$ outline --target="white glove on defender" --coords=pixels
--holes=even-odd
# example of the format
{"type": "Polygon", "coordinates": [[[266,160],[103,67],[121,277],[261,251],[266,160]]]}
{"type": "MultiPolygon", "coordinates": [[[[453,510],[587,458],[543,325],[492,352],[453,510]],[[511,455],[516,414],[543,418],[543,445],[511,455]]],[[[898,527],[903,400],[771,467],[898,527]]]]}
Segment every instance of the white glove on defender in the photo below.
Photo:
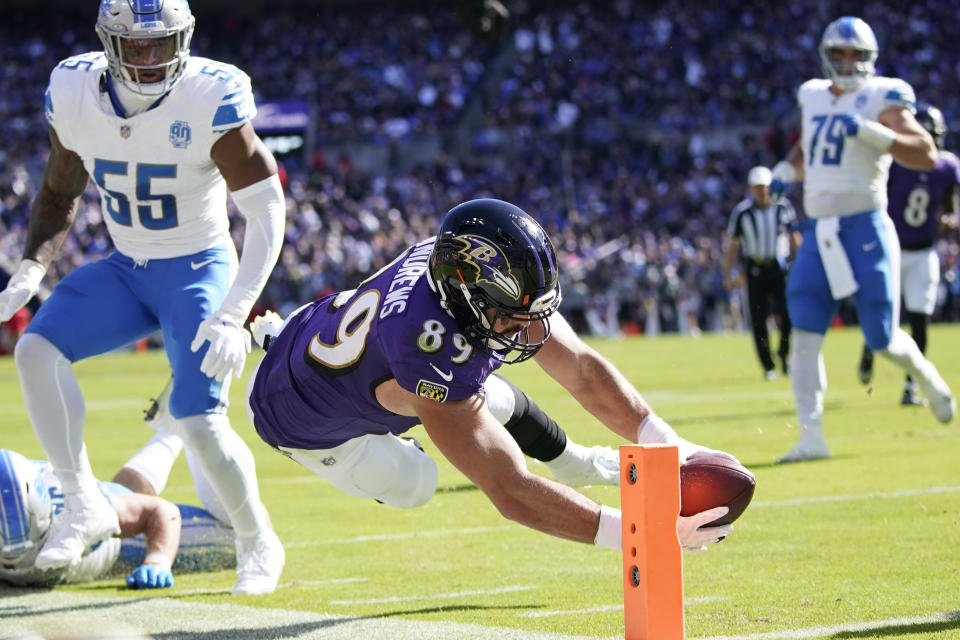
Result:
{"type": "Polygon", "coordinates": [[[247,353],[251,351],[251,337],[249,332],[241,326],[241,322],[229,315],[218,311],[201,322],[191,346],[191,351],[196,352],[202,347],[204,343],[209,341],[209,347],[200,366],[201,372],[221,382],[232,372],[237,379],[242,373],[247,353]]]}
{"type": "Polygon", "coordinates": [[[30,300],[38,291],[46,270],[40,263],[28,259],[24,259],[17,270],[10,278],[6,287],[0,294],[0,322],[6,322],[30,300]]]}
{"type": "Polygon", "coordinates": [[[708,527],[702,526],[723,516],[730,510],[725,506],[721,506],[687,517],[679,516],[677,524],[677,534],[682,547],[685,551],[692,552],[705,551],[707,546],[717,543],[726,537],[734,529],[731,524],[708,527]]]}
{"type": "Polygon", "coordinates": [[[250,329],[255,343],[262,348],[266,349],[267,338],[273,339],[279,334],[284,321],[282,317],[272,310],[268,310],[263,314],[255,318],[250,324],[250,329]]]}

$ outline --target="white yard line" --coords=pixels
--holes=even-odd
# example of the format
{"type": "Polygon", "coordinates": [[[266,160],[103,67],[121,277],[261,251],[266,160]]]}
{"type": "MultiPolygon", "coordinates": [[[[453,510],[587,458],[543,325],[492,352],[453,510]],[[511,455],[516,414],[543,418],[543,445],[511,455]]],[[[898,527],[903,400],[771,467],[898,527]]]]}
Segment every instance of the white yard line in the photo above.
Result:
{"type": "Polygon", "coordinates": [[[344,544],[376,541],[405,540],[413,538],[456,536],[490,532],[510,529],[513,525],[501,525],[497,526],[453,529],[427,530],[406,533],[388,534],[381,534],[322,540],[317,540],[306,542],[283,543],[286,549],[334,544],[344,544]]]}
{"type": "Polygon", "coordinates": [[[299,640],[355,640],[359,638],[389,638],[393,640],[567,640],[595,640],[587,636],[530,631],[463,623],[410,620],[402,616],[381,616],[357,617],[227,604],[211,604],[192,602],[176,597],[149,597],[143,598],[108,596],[81,593],[4,590],[0,587],[0,637],[25,636],[31,633],[43,637],[57,637],[75,634],[78,629],[96,629],[104,638],[125,630],[130,635],[135,632],[169,638],[202,638],[206,640],[227,640],[265,638],[281,638],[299,640]]]}
{"type": "MultiPolygon", "coordinates": [[[[623,611],[623,603],[619,604],[601,605],[574,609],[560,610],[535,611],[519,614],[519,617],[530,618],[537,618],[568,615],[577,615],[587,613],[610,611],[623,611]]],[[[725,600],[726,598],[718,596],[707,596],[701,597],[684,598],[684,605],[700,604],[725,600]]]]}
{"type": "Polygon", "coordinates": [[[842,502],[860,500],[894,499],[898,498],[953,493],[960,492],[960,486],[947,486],[945,487],[933,487],[921,489],[909,489],[886,492],[875,492],[864,494],[860,494],[829,496],[815,496],[782,500],[752,502],[749,508],[780,507],[820,503],[842,502]]]}
{"type": "Polygon", "coordinates": [[[364,599],[342,600],[332,600],[327,603],[334,605],[357,605],[391,603],[424,600],[430,600],[451,599],[460,597],[480,595],[490,595],[530,590],[538,587],[531,585],[517,585],[491,589],[472,590],[466,591],[411,595],[364,599]]]}
{"type": "Polygon", "coordinates": [[[935,623],[960,621],[960,611],[953,611],[922,616],[861,622],[854,622],[836,625],[784,630],[751,634],[728,636],[714,636],[691,638],[690,640],[797,640],[814,638],[829,637],[844,633],[856,633],[868,631],[935,623]]]}
{"type": "MultiPolygon", "coordinates": [[[[784,507],[810,504],[883,499],[895,499],[925,495],[950,494],[960,492],[960,486],[946,486],[920,489],[909,489],[887,492],[874,492],[870,493],[832,496],[813,496],[801,498],[767,501],[755,501],[751,503],[750,509],[784,507]]],[[[321,540],[293,542],[285,543],[284,546],[289,549],[335,544],[346,544],[420,538],[468,535],[506,530],[516,525],[495,526],[454,529],[422,530],[414,532],[358,536],[321,540]]]]}

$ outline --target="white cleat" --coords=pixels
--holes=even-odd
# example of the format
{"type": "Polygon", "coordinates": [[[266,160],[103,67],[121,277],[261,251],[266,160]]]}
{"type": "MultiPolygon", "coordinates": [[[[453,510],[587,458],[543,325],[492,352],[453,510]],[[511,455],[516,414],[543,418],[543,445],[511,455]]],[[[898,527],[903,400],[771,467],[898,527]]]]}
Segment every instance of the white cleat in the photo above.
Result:
{"type": "Polygon", "coordinates": [[[619,485],[619,451],[615,450],[608,446],[595,446],[588,448],[577,445],[579,449],[577,457],[567,461],[561,466],[547,464],[554,479],[559,482],[572,487],[596,485],[598,484],[619,485]]]}
{"type": "Polygon", "coordinates": [[[75,566],[79,563],[85,550],[89,547],[107,538],[121,534],[116,511],[107,499],[97,491],[90,494],[75,494],[66,496],[65,509],[55,523],[51,536],[36,557],[35,564],[37,569],[44,570],[75,566]]]}
{"type": "Polygon", "coordinates": [[[957,405],[956,400],[944,380],[937,374],[928,380],[921,377],[916,379],[924,395],[929,402],[929,407],[937,419],[944,424],[950,423],[957,414],[957,405]]]}
{"type": "Polygon", "coordinates": [[[814,460],[829,459],[831,455],[828,445],[822,435],[818,436],[812,436],[808,435],[802,439],[785,455],[777,460],[774,464],[781,464],[814,460]]]}
{"type": "Polygon", "coordinates": [[[285,561],[285,552],[281,542],[274,532],[271,531],[260,535],[245,539],[237,538],[236,544],[237,552],[237,579],[232,591],[232,595],[259,595],[272,593],[276,589],[285,561]]]}

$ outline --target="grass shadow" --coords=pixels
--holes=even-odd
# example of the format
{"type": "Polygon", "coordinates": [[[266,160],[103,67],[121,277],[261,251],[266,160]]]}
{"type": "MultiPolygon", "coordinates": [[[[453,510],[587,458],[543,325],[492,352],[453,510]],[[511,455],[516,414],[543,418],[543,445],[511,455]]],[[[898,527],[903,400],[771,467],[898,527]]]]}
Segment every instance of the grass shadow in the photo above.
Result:
{"type": "Polygon", "coordinates": [[[890,636],[901,636],[907,634],[916,634],[923,638],[939,638],[948,636],[940,635],[948,631],[960,629],[960,611],[954,611],[945,614],[946,619],[942,621],[895,624],[887,626],[856,631],[845,631],[834,634],[829,638],[842,639],[890,636]]]}

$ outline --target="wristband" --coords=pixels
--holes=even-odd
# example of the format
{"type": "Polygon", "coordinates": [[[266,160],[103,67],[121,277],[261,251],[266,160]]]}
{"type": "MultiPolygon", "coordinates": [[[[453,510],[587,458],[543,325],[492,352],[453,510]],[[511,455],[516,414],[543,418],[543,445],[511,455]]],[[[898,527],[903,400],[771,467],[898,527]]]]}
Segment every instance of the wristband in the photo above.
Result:
{"type": "Polygon", "coordinates": [[[649,444],[668,443],[671,438],[676,435],[675,431],[661,418],[651,411],[641,422],[637,434],[637,440],[638,444],[649,444]]]}
{"type": "Polygon", "coordinates": [[[598,529],[594,542],[599,547],[620,551],[622,551],[622,519],[620,510],[601,505],[601,508],[598,529]]]}
{"type": "Polygon", "coordinates": [[[796,168],[789,162],[785,160],[781,160],[772,168],[772,179],[782,181],[780,182],[787,184],[797,182],[796,168]]]}
{"type": "Polygon", "coordinates": [[[38,289],[47,269],[39,262],[29,259],[23,259],[20,264],[16,272],[11,276],[10,280],[14,282],[19,282],[27,285],[33,289],[38,289]]]}
{"type": "Polygon", "coordinates": [[[150,552],[145,557],[142,563],[144,565],[155,565],[168,570],[172,567],[172,560],[165,554],[161,552],[150,552]]]}
{"type": "Polygon", "coordinates": [[[889,150],[896,140],[897,136],[896,132],[882,124],[878,122],[867,120],[862,120],[859,124],[859,128],[857,132],[856,137],[884,152],[889,150]]]}

